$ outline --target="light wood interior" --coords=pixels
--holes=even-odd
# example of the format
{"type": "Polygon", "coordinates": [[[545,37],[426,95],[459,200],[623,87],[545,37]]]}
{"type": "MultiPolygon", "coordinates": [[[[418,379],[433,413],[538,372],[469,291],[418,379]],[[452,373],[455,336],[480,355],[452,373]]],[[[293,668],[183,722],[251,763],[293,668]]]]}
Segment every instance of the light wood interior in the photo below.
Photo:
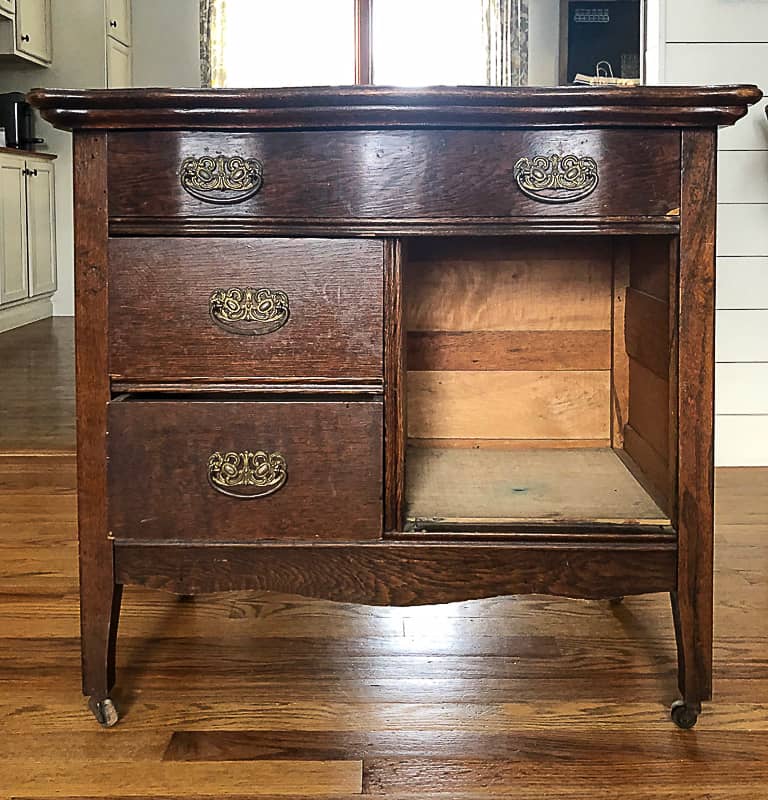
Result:
{"type": "Polygon", "coordinates": [[[449,448],[411,448],[408,454],[409,495],[406,515],[409,520],[422,521],[493,522],[504,521],[543,523],[578,523],[588,520],[598,523],[668,525],[670,520],[641,486],[614,451],[610,447],[566,449],[533,448],[517,450],[449,448]]]}
{"type": "Polygon", "coordinates": [[[670,524],[674,483],[675,428],[669,376],[674,364],[675,343],[669,336],[671,239],[667,237],[563,237],[469,238],[412,241],[409,245],[405,271],[405,303],[408,335],[406,513],[408,520],[424,517],[507,520],[511,522],[597,522],[670,524]]]}

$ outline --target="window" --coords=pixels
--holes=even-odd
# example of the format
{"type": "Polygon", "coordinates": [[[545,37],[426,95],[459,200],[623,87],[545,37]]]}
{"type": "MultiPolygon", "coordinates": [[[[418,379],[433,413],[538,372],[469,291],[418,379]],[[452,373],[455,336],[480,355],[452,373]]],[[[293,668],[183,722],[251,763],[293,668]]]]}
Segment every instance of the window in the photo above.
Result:
{"type": "MultiPolygon", "coordinates": [[[[499,42],[520,42],[516,33],[519,16],[528,14],[526,0],[321,0],[295,0],[286,3],[263,0],[206,0],[210,37],[210,62],[204,58],[203,75],[211,75],[213,86],[256,87],[339,85],[362,83],[411,86],[444,85],[487,85],[491,60],[496,59],[499,42]]],[[[521,24],[519,29],[527,33],[527,25],[521,24]]]]}
{"type": "Polygon", "coordinates": [[[355,82],[355,63],[354,0],[292,0],[288,2],[255,2],[251,0],[227,0],[223,23],[225,28],[222,57],[226,86],[266,87],[351,84],[355,82]]]}
{"type": "Polygon", "coordinates": [[[442,84],[455,85],[482,85],[486,83],[486,52],[483,27],[483,9],[481,0],[465,0],[448,4],[443,0],[380,0],[375,3],[372,26],[373,83],[387,85],[422,86],[442,84]]]}

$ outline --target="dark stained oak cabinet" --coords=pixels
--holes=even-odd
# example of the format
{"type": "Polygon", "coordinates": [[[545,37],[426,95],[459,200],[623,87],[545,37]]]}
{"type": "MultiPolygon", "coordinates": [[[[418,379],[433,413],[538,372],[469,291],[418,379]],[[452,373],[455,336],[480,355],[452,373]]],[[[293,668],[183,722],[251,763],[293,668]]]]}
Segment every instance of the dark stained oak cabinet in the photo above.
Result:
{"type": "Polygon", "coordinates": [[[114,725],[115,644],[123,584],[139,584],[182,594],[254,588],[361,603],[407,605],[536,592],[590,599],[669,591],[677,636],[681,700],[671,708],[676,724],[691,728],[711,694],[712,639],[714,298],[717,126],[735,123],[762,94],[755,86],[594,89],[441,88],[425,90],[356,87],[239,91],[33,91],[30,99],[53,125],[74,131],[78,448],[83,688],[100,723],[114,725]]]}

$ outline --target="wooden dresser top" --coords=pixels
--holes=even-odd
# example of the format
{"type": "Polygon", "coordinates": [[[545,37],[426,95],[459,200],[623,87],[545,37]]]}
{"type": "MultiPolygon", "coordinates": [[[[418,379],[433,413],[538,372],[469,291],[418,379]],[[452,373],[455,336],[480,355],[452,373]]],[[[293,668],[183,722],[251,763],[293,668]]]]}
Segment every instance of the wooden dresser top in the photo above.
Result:
{"type": "Polygon", "coordinates": [[[761,100],[762,92],[754,85],[695,87],[654,86],[597,88],[587,87],[532,88],[472,87],[397,88],[391,87],[295,87],[275,89],[223,89],[33,90],[27,97],[49,122],[63,129],[226,129],[419,128],[612,127],[709,127],[732,124],[745,115],[749,105],[761,100]]]}

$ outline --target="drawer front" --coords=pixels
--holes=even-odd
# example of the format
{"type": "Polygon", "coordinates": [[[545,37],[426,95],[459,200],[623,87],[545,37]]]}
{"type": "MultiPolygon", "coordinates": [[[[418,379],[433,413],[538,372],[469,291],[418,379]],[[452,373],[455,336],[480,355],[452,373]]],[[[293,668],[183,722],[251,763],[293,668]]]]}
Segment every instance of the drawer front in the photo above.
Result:
{"type": "Polygon", "coordinates": [[[381,536],[382,482],[382,408],[379,402],[320,402],[202,401],[120,401],[109,404],[108,464],[110,529],[115,539],[251,542],[264,539],[295,540],[371,540],[381,536]]]}
{"type": "Polygon", "coordinates": [[[117,378],[128,380],[240,379],[317,377],[380,380],[382,374],[383,246],[380,241],[253,239],[118,238],[109,241],[109,273],[110,372],[117,378]]]}
{"type": "Polygon", "coordinates": [[[663,215],[680,206],[680,135],[671,130],[470,131],[403,130],[399,131],[343,131],[232,133],[183,132],[109,133],[109,212],[111,217],[255,217],[267,219],[405,219],[663,215]]]}

